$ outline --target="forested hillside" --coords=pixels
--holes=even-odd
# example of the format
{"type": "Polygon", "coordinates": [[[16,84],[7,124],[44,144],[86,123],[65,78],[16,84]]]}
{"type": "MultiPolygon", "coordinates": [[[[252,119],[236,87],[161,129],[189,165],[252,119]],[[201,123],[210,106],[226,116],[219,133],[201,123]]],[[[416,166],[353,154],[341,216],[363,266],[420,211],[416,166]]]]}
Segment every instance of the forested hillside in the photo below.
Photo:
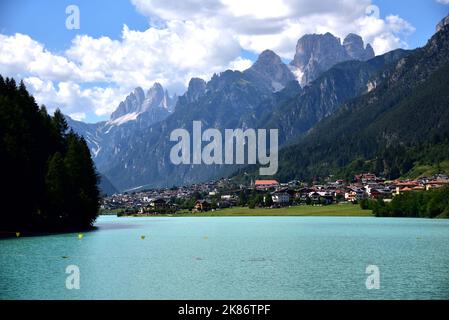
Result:
{"type": "Polygon", "coordinates": [[[53,116],[48,115],[45,107],[38,107],[34,99],[27,91],[22,81],[18,87],[13,79],[0,77],[0,174],[2,182],[0,189],[1,208],[0,213],[0,230],[3,235],[7,232],[32,232],[77,230],[91,227],[97,216],[99,207],[98,177],[85,140],[68,129],[64,116],[57,110],[53,116]]]}
{"type": "Polygon", "coordinates": [[[415,172],[419,172],[418,167],[426,166],[437,170],[449,159],[449,28],[448,25],[432,38],[424,48],[418,49],[398,62],[389,72],[383,74],[372,91],[344,105],[339,112],[323,121],[297,143],[281,152],[278,177],[283,180],[295,178],[308,179],[327,176],[332,174],[344,177],[351,177],[355,172],[370,171],[393,179],[415,172]]]}

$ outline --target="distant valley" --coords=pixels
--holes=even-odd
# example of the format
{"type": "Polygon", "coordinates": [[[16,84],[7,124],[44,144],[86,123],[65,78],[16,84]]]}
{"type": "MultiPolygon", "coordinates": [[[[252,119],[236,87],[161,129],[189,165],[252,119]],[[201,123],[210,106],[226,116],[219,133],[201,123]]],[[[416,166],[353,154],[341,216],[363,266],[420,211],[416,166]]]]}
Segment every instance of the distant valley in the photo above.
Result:
{"type": "MultiPolygon", "coordinates": [[[[348,35],[343,41],[329,33],[322,35],[307,35],[299,39],[294,57],[290,64],[285,64],[275,52],[269,50],[263,51],[251,68],[242,72],[229,70],[215,75],[207,82],[196,77],[191,80],[185,93],[179,97],[170,95],[160,84],[156,84],[145,93],[142,88],[137,88],[120,104],[107,122],[88,124],[67,118],[69,125],[87,140],[97,168],[103,177],[103,189],[106,193],[152,187],[166,187],[196,183],[226,176],[251,172],[252,168],[244,166],[204,165],[176,166],[170,162],[169,154],[172,144],[169,139],[170,132],[178,127],[192,131],[192,121],[201,121],[205,126],[221,130],[228,128],[252,128],[279,129],[279,144],[286,146],[280,153],[281,162],[278,176],[287,179],[304,179],[338,173],[344,174],[343,168],[359,157],[375,162],[376,154],[390,152],[387,146],[384,152],[377,147],[382,138],[403,145],[403,140],[394,138],[386,126],[374,124],[385,121],[380,114],[371,112],[389,112],[388,99],[401,81],[403,75],[417,73],[409,78],[405,90],[409,90],[432,78],[434,72],[445,66],[445,60],[436,58],[445,54],[447,25],[439,26],[439,31],[426,48],[413,51],[397,50],[376,57],[371,46],[364,44],[362,38],[354,34],[348,35]],[[347,143],[354,149],[358,145],[351,135],[367,128],[374,128],[369,133],[357,134],[370,146],[377,145],[368,151],[354,152],[344,147],[347,143]],[[421,64],[427,68],[427,74],[414,70],[421,64]],[[367,107],[373,104],[378,107],[367,107]],[[358,123],[363,120],[365,125],[358,123]]],[[[377,167],[379,174],[406,174],[405,170],[397,170],[388,162],[377,167]]],[[[406,116],[410,110],[395,111],[399,117],[406,116]]],[[[410,135],[412,129],[405,129],[404,135],[410,135]]]]}

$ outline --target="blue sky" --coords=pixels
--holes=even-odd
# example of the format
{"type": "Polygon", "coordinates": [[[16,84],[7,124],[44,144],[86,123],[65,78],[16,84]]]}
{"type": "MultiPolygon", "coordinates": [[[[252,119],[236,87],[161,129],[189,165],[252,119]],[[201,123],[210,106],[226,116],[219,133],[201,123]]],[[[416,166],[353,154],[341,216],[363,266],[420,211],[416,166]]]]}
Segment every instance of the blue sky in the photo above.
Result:
{"type": "MultiPolygon", "coordinates": [[[[149,22],[147,18],[138,12],[129,0],[115,0],[111,1],[95,0],[0,0],[0,29],[1,33],[10,35],[18,32],[30,35],[34,39],[44,43],[49,50],[61,51],[69,47],[72,39],[77,34],[88,34],[94,37],[107,36],[114,39],[120,38],[124,23],[132,29],[143,31],[149,27],[149,22]],[[76,4],[81,8],[82,21],[81,30],[68,30],[63,27],[67,16],[63,14],[67,5],[76,4]]],[[[413,48],[424,45],[425,43],[435,31],[435,24],[449,13],[449,6],[438,3],[434,0],[374,0],[373,3],[378,6],[382,17],[392,14],[398,15],[408,21],[416,28],[416,32],[406,38],[409,45],[413,48]]],[[[254,57],[254,54],[248,54],[249,57],[254,57]]]]}
{"type": "Polygon", "coordinates": [[[127,24],[130,28],[143,31],[148,28],[149,23],[147,18],[137,12],[134,6],[127,0],[100,1],[96,0],[0,0],[2,4],[0,8],[0,31],[5,34],[24,33],[45,44],[48,49],[54,51],[64,50],[70,46],[71,41],[76,34],[88,34],[94,37],[107,36],[111,38],[118,39],[121,35],[123,24],[127,24]],[[66,7],[73,4],[79,6],[81,18],[81,30],[68,30],[64,27],[67,16],[65,13],[66,7]]]}
{"type": "MultiPolygon", "coordinates": [[[[406,47],[413,48],[424,45],[435,30],[435,24],[449,13],[449,6],[433,0],[373,0],[372,4],[378,6],[380,14],[377,20],[368,25],[353,12],[363,12],[364,6],[358,7],[360,3],[369,4],[369,0],[351,0],[344,2],[355,7],[336,6],[334,12],[324,0],[322,8],[310,1],[310,6],[298,9],[293,5],[287,4],[284,11],[270,15],[274,1],[280,3],[284,0],[261,1],[254,10],[258,12],[251,16],[253,8],[246,9],[233,0],[201,2],[190,0],[179,2],[172,0],[116,0],[112,1],[88,0],[0,0],[0,31],[3,41],[0,45],[0,54],[25,51],[28,59],[37,59],[34,64],[25,66],[19,58],[15,61],[0,60],[0,72],[9,76],[25,78],[39,102],[49,105],[50,109],[60,107],[67,113],[90,122],[107,119],[118,103],[137,84],[147,90],[153,81],[159,81],[172,92],[182,93],[189,79],[194,76],[206,78],[227,68],[243,69],[251,63],[264,48],[274,49],[286,62],[293,57],[295,41],[304,33],[330,31],[342,37],[347,32],[359,32],[368,41],[373,42],[378,51],[387,51],[396,47],[406,47]],[[80,8],[81,30],[66,30],[66,6],[75,4],[80,8]],[[152,21],[161,21],[167,25],[157,30],[149,31],[152,21]],[[266,31],[267,20],[279,28],[266,31]],[[288,21],[302,21],[296,25],[290,22],[283,24],[283,13],[288,21]],[[323,18],[330,21],[313,20],[323,12],[323,18]],[[17,33],[27,35],[26,39],[15,37],[17,33]],[[142,53],[137,47],[142,37],[142,53]],[[42,59],[46,59],[47,66],[40,66],[42,59]],[[73,75],[60,70],[68,68],[73,75]]],[[[289,4],[296,0],[285,0],[289,4]]]]}
{"type": "Polygon", "coordinates": [[[423,46],[435,31],[435,24],[449,14],[449,6],[443,4],[433,0],[376,0],[372,2],[381,9],[381,16],[384,17],[391,14],[398,15],[411,23],[416,29],[414,33],[406,38],[410,48],[414,48],[423,46]]]}

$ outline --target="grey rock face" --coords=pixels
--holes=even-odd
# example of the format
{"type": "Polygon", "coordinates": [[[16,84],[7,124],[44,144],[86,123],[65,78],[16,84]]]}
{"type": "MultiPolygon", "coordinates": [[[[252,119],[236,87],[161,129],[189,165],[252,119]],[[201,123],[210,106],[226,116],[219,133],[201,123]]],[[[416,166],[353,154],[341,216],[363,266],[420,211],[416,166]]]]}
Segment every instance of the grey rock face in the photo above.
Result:
{"type": "Polygon", "coordinates": [[[358,35],[354,34],[349,34],[344,40],[343,45],[347,54],[354,60],[365,61],[374,58],[375,54],[373,49],[369,43],[365,49],[364,43],[362,38],[358,35]]]}
{"type": "Polygon", "coordinates": [[[229,174],[237,167],[215,165],[175,166],[170,159],[170,151],[174,144],[170,139],[171,132],[176,129],[182,128],[192,133],[192,121],[201,121],[204,128],[212,128],[220,130],[239,128],[257,128],[258,116],[269,112],[272,108],[271,99],[274,94],[270,88],[255,81],[243,72],[229,70],[215,76],[207,83],[200,79],[191,79],[187,93],[180,97],[175,110],[169,117],[142,130],[120,143],[115,144],[117,152],[103,164],[99,166],[100,171],[106,174],[120,190],[125,190],[139,186],[148,186],[155,187],[181,185],[204,181],[229,174]]]}
{"type": "Polygon", "coordinates": [[[177,96],[170,97],[168,93],[160,84],[156,83],[148,90],[146,97],[141,87],[137,87],[123,102],[121,102],[116,110],[111,116],[109,122],[102,122],[95,124],[88,124],[81,122],[75,121],[67,117],[69,125],[79,134],[85,137],[96,165],[100,171],[104,171],[112,161],[122,145],[126,145],[134,136],[139,134],[140,130],[146,129],[150,126],[167,118],[172,112],[177,101],[177,96]]]}
{"type": "Polygon", "coordinates": [[[121,102],[115,112],[112,113],[110,118],[111,122],[112,122],[124,116],[132,114],[141,114],[149,111],[153,109],[163,108],[169,112],[171,112],[174,108],[177,98],[176,96],[170,97],[167,91],[165,91],[161,84],[155,83],[152,88],[150,88],[145,96],[143,89],[139,87],[134,90],[125,100],[126,101],[121,102]]]}
{"type": "MultiPolygon", "coordinates": [[[[138,88],[121,104],[109,122],[91,130],[89,134],[95,138],[90,144],[97,168],[109,178],[115,186],[121,190],[142,186],[169,186],[193,183],[227,175],[234,171],[237,167],[221,166],[176,166],[172,164],[169,157],[171,148],[170,134],[174,129],[183,128],[191,132],[193,121],[201,121],[205,128],[215,128],[221,130],[229,128],[280,128],[281,144],[306,131],[318,121],[328,116],[338,109],[341,103],[365,90],[372,68],[362,62],[352,61],[343,66],[304,89],[299,86],[291,69],[283,63],[280,57],[270,50],[262,52],[252,67],[243,72],[229,71],[214,75],[209,82],[196,78],[191,79],[186,93],[178,98],[170,97],[160,84],[156,84],[144,95],[142,90],[138,88]],[[175,111],[169,113],[176,100],[175,111]]],[[[305,83],[309,83],[339,62],[350,60],[365,60],[374,55],[371,47],[364,48],[363,40],[355,35],[347,36],[343,45],[339,39],[329,33],[324,35],[312,35],[303,37],[298,43],[295,59],[291,64],[292,68],[302,68],[305,83]]]]}
{"type": "Polygon", "coordinates": [[[191,103],[197,101],[200,97],[204,95],[206,91],[206,83],[203,79],[197,78],[192,78],[189,83],[188,89],[184,96],[183,97],[187,103],[191,103]]]}
{"type": "Polygon", "coordinates": [[[407,53],[402,50],[397,50],[367,61],[359,61],[351,60],[335,65],[316,80],[302,90],[301,94],[294,97],[285,103],[279,104],[271,113],[267,122],[258,124],[258,127],[265,128],[279,128],[279,140],[281,144],[305,133],[315,126],[317,123],[337,112],[344,103],[361,95],[367,92],[370,81],[377,79],[377,75],[390,64],[403,58],[407,53]]]}
{"type": "Polygon", "coordinates": [[[150,88],[142,105],[140,112],[144,112],[152,108],[163,108],[171,112],[173,109],[176,102],[177,97],[175,95],[173,98],[169,96],[168,91],[163,88],[161,84],[155,83],[152,88],[150,88]]]}
{"type": "Polygon", "coordinates": [[[167,101],[164,90],[161,84],[157,83],[155,83],[152,88],[149,89],[147,93],[146,98],[143,104],[142,105],[141,111],[143,111],[147,110],[152,107],[166,107],[167,101]]]}
{"type": "Polygon", "coordinates": [[[283,63],[281,59],[277,54],[270,50],[266,50],[262,52],[253,66],[244,72],[255,80],[262,82],[269,87],[272,91],[276,92],[281,90],[285,88],[289,82],[296,80],[295,76],[287,66],[283,63]]]}
{"type": "Polygon", "coordinates": [[[121,102],[116,110],[116,111],[111,114],[111,120],[115,120],[127,114],[131,113],[136,112],[140,109],[145,98],[145,96],[144,92],[142,88],[138,87],[124,100],[126,101],[121,102]]]}
{"type": "Polygon", "coordinates": [[[436,32],[440,32],[445,26],[449,25],[449,15],[447,16],[439,23],[438,24],[436,27],[436,32]]]}
{"type": "Polygon", "coordinates": [[[306,85],[317,79],[322,73],[328,70],[333,66],[341,62],[352,60],[366,61],[374,57],[374,49],[369,45],[365,48],[362,38],[356,34],[351,34],[346,37],[342,45],[341,40],[329,33],[322,35],[313,34],[304,36],[299,40],[297,44],[295,57],[291,63],[298,79],[302,85],[306,85]]]}

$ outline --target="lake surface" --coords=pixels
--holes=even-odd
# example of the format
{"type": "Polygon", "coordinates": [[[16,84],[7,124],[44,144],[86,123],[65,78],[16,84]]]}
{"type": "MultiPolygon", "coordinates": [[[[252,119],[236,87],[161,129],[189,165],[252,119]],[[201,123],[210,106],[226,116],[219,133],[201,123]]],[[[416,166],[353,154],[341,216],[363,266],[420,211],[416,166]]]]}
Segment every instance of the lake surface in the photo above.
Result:
{"type": "Polygon", "coordinates": [[[449,220],[306,217],[122,218],[101,216],[97,223],[99,230],[85,234],[81,240],[77,234],[72,234],[0,240],[0,299],[449,299],[449,220]],[[80,269],[80,290],[66,289],[66,267],[74,264],[80,269]],[[368,265],[378,266],[380,273],[380,290],[366,289],[366,269],[368,265]]]}

